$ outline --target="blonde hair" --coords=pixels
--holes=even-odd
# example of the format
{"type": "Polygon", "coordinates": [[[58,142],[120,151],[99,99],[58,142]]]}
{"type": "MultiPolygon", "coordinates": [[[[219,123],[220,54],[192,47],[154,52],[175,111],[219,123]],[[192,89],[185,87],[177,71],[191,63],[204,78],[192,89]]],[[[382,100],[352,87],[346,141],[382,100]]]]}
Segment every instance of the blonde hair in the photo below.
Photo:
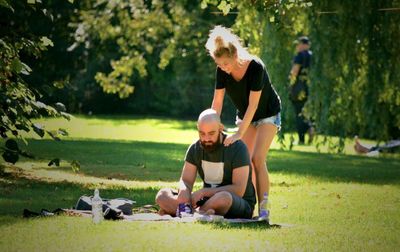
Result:
{"type": "Polygon", "coordinates": [[[241,60],[246,59],[250,56],[246,49],[242,46],[240,38],[236,35],[229,29],[225,27],[219,25],[210,30],[208,39],[205,46],[208,52],[213,59],[218,58],[222,56],[226,56],[232,59],[236,53],[240,61],[241,60]]]}

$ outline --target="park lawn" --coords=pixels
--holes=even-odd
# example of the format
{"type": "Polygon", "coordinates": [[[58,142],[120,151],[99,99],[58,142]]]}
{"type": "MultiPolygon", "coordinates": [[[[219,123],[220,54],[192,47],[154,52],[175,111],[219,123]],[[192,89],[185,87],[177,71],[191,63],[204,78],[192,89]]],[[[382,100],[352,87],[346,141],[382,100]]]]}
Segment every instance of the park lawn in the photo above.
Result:
{"type": "MultiPolygon", "coordinates": [[[[390,157],[372,158],[352,155],[317,153],[311,147],[307,149],[281,150],[274,145],[270,153],[268,163],[272,184],[270,197],[272,202],[271,215],[272,222],[293,224],[292,227],[268,229],[264,226],[190,223],[106,221],[96,227],[86,218],[61,216],[46,218],[22,219],[21,215],[24,207],[37,212],[43,208],[51,210],[59,207],[68,208],[74,205],[79,196],[92,193],[95,187],[100,188],[101,196],[110,198],[124,197],[136,200],[138,205],[153,204],[156,191],[163,187],[174,187],[180,174],[187,145],[196,138],[195,123],[187,121],[154,119],[86,118],[79,117],[79,126],[70,127],[70,137],[60,142],[32,139],[26,148],[38,157],[34,160],[21,159],[16,165],[2,164],[7,173],[0,177],[0,251],[62,251],[66,250],[89,251],[169,251],[207,250],[222,251],[310,250],[331,251],[395,251],[400,245],[400,159],[390,157]],[[82,166],[78,173],[73,173],[67,161],[78,160],[82,166]],[[47,161],[55,157],[63,158],[60,167],[47,167],[47,161]]],[[[50,121],[49,127],[58,125],[69,128],[59,121],[50,121]]]]}

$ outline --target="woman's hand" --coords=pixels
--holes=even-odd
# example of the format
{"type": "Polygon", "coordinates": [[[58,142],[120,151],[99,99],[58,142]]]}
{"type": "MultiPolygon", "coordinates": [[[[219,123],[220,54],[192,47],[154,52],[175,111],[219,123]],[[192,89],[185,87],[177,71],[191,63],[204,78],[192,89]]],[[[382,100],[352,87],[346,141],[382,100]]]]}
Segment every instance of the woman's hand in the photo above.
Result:
{"type": "Polygon", "coordinates": [[[238,133],[236,133],[232,135],[227,137],[226,138],[224,141],[224,145],[227,146],[228,146],[233,143],[241,139],[242,136],[238,133]]]}

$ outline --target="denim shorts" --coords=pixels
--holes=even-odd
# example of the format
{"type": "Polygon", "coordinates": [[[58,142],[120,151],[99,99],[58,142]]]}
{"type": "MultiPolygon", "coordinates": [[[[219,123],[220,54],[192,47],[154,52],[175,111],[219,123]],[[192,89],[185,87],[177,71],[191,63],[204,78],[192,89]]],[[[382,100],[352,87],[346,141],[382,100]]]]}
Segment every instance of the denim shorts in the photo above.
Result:
{"type": "MultiPolygon", "coordinates": [[[[263,118],[253,122],[251,122],[251,125],[255,126],[256,128],[261,125],[264,124],[272,124],[276,126],[279,132],[281,128],[281,118],[280,111],[279,113],[273,116],[265,118],[263,118]]],[[[239,126],[242,121],[242,119],[240,119],[237,115],[236,120],[236,125],[239,126]]]]}

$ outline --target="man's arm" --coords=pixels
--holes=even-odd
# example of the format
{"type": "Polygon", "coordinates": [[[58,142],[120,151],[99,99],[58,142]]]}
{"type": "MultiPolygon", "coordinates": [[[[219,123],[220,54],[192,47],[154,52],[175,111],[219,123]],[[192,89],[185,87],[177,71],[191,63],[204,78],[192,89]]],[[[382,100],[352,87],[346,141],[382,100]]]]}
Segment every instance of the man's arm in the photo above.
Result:
{"type": "Polygon", "coordinates": [[[186,161],[185,161],[179,183],[178,203],[190,203],[191,201],[191,194],[196,177],[197,171],[197,170],[196,166],[186,161]]]}
{"type": "Polygon", "coordinates": [[[290,70],[289,80],[290,78],[290,83],[292,86],[295,82],[300,70],[301,66],[300,64],[294,64],[292,67],[291,72],[290,70]]]}
{"type": "Polygon", "coordinates": [[[193,193],[192,198],[192,205],[196,206],[196,203],[201,199],[205,197],[211,197],[218,192],[223,191],[228,191],[233,193],[239,196],[239,197],[243,197],[244,194],[246,189],[249,173],[249,167],[248,165],[246,166],[238,167],[234,169],[233,168],[232,177],[232,183],[233,184],[214,188],[204,188],[200,190],[193,193]]]}

